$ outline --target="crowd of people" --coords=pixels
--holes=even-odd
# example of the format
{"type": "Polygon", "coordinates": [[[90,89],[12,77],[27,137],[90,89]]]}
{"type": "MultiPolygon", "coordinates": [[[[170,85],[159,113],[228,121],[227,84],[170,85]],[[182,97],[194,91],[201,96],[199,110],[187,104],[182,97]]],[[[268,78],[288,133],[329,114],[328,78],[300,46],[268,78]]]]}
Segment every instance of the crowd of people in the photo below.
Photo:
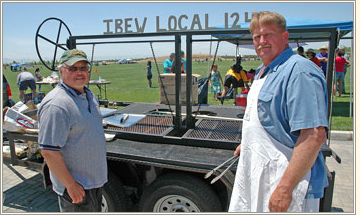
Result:
{"type": "MultiPolygon", "coordinates": [[[[335,51],[336,56],[335,61],[335,77],[334,75],[335,82],[333,91],[333,95],[335,96],[337,91],[338,91],[338,96],[341,97],[341,95],[346,93],[345,90],[345,81],[344,81],[347,70],[347,69],[350,65],[349,57],[348,56],[345,52],[345,47],[341,45],[335,51]]],[[[306,52],[306,56],[304,54],[304,48],[300,45],[297,50],[298,54],[306,58],[307,56],[307,58],[321,68],[323,72],[325,77],[326,77],[328,57],[328,48],[327,46],[323,46],[318,50],[321,52],[317,53],[313,50],[315,49],[309,48],[306,52]]]]}
{"type": "MultiPolygon", "coordinates": [[[[244,70],[241,64],[241,54],[233,60],[237,62],[229,68],[223,80],[218,64],[213,64],[209,76],[208,76],[210,88],[214,100],[220,101],[222,105],[227,97],[234,98],[239,94],[238,90],[239,86],[241,89],[240,93],[247,93],[249,90],[255,76],[255,70],[251,69],[248,71],[244,70]],[[229,90],[231,86],[234,94],[230,96],[226,94],[229,90]]],[[[345,52],[345,46],[340,46],[336,51],[336,56],[335,63],[336,72],[334,77],[335,81],[334,89],[333,93],[339,91],[338,97],[345,93],[345,85],[344,78],[350,63],[348,56],[345,52]]],[[[304,48],[302,46],[298,46],[297,53],[301,56],[308,59],[321,68],[325,77],[326,77],[328,54],[328,47],[323,45],[317,54],[314,49],[310,48],[305,52],[304,48]]],[[[175,73],[175,66],[174,61],[175,57],[175,53],[171,53],[168,59],[163,62],[164,73],[175,73]]],[[[186,73],[186,62],[183,51],[181,51],[181,72],[186,73]]]]}

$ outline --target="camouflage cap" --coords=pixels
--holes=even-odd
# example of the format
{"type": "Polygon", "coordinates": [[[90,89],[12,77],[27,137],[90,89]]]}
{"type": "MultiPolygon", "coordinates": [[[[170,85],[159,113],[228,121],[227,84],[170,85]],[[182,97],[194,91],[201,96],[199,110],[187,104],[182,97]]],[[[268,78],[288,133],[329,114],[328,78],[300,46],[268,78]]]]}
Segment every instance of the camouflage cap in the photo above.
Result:
{"type": "Polygon", "coordinates": [[[80,61],[85,61],[90,64],[90,63],[87,58],[87,56],[83,51],[76,49],[72,49],[70,50],[66,50],[61,57],[60,62],[60,64],[66,63],[67,65],[71,66],[80,61]]]}

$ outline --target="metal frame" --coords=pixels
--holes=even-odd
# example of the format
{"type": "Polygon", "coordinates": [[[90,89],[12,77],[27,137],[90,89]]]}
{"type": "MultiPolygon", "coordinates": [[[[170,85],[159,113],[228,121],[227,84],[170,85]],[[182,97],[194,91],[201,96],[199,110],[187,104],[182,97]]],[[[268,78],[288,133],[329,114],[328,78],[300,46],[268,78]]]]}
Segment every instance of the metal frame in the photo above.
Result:
{"type": "Polygon", "coordinates": [[[18,165],[31,168],[37,170],[35,171],[41,172],[44,164],[32,161],[23,160],[19,159],[16,155],[15,144],[15,140],[19,139],[24,140],[37,142],[38,140],[38,135],[36,134],[28,134],[11,132],[3,133],[4,137],[8,137],[10,149],[10,158],[7,157],[3,157],[4,163],[10,163],[13,165],[18,165]]]}
{"type": "MultiPolygon", "coordinates": [[[[186,52],[187,58],[186,62],[187,66],[186,89],[186,102],[187,100],[186,111],[187,115],[185,125],[182,125],[181,118],[180,90],[181,84],[181,72],[180,63],[175,66],[176,76],[175,74],[176,106],[174,124],[174,128],[181,130],[187,130],[195,127],[195,119],[191,114],[192,110],[190,101],[191,97],[192,58],[192,42],[205,42],[221,40],[222,41],[247,41],[251,43],[252,39],[248,38],[219,39],[215,40],[211,39],[193,39],[193,36],[210,35],[231,35],[235,34],[240,35],[250,35],[250,31],[246,29],[238,30],[227,30],[181,31],[174,31],[154,33],[138,33],[122,34],[98,35],[70,36],[67,42],[67,47],[70,49],[76,48],[77,45],[101,44],[116,43],[167,42],[175,42],[175,51],[177,62],[180,62],[181,38],[181,36],[186,36],[186,52]],[[82,43],[77,41],[84,40],[126,38],[160,37],[161,36],[170,36],[174,37],[174,40],[163,40],[121,41],[97,42],[97,41],[82,43]]],[[[330,45],[329,46],[327,75],[326,80],[327,80],[328,96],[329,100],[328,105],[328,115],[330,118],[331,112],[331,106],[332,102],[331,100],[332,90],[333,66],[328,66],[334,64],[335,56],[335,50],[338,44],[339,38],[339,30],[333,26],[328,28],[320,28],[298,29],[297,28],[289,29],[289,41],[321,41],[328,40],[330,45]],[[314,38],[305,36],[300,38],[296,37],[291,37],[292,34],[303,33],[321,33],[324,32],[330,33],[328,37],[314,38]]]]}

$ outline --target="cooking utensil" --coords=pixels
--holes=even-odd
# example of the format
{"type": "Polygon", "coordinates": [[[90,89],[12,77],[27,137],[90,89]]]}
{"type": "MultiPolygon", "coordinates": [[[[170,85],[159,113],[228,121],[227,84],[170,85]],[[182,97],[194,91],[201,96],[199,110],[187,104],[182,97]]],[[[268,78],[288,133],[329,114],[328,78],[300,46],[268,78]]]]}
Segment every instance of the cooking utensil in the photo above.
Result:
{"type": "Polygon", "coordinates": [[[124,116],[120,119],[120,123],[122,123],[122,124],[126,122],[129,117],[129,115],[128,114],[124,114],[124,116]]]}
{"type": "Polygon", "coordinates": [[[206,179],[210,177],[213,173],[222,167],[226,164],[233,160],[235,160],[229,165],[233,165],[238,158],[238,157],[239,156],[235,155],[233,156],[216,167],[212,170],[207,173],[204,178],[206,179]]]}
{"type": "Polygon", "coordinates": [[[213,184],[223,176],[236,162],[237,160],[238,162],[239,157],[236,157],[236,159],[234,159],[231,163],[221,174],[214,178],[211,182],[211,184],[213,184]]]}
{"type": "Polygon", "coordinates": [[[136,114],[122,114],[115,115],[103,118],[103,124],[108,125],[110,125],[118,127],[129,127],[135,124],[142,119],[146,117],[146,115],[136,114]]]}

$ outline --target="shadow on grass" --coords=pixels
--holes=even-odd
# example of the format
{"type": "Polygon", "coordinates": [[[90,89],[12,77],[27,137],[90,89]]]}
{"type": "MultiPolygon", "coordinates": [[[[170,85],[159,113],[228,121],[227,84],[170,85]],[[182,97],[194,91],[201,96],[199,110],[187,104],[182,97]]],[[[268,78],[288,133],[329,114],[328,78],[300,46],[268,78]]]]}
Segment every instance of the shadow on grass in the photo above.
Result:
{"type": "MultiPolygon", "coordinates": [[[[333,107],[332,116],[338,116],[345,117],[349,117],[350,107],[350,103],[348,102],[333,102],[333,107]]],[[[352,106],[352,111],[353,109],[353,104],[352,106]]]]}

